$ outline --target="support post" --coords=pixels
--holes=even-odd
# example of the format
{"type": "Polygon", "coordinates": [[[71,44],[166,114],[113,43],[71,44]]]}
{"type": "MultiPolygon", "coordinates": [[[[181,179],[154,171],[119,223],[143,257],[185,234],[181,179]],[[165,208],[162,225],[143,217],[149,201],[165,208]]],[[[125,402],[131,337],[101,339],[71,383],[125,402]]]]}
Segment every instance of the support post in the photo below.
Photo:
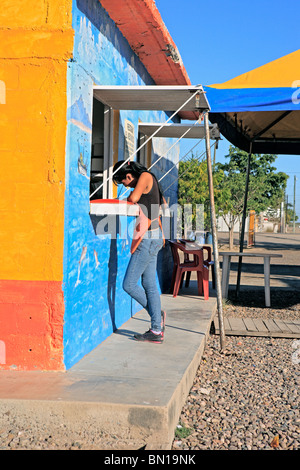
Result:
{"type": "MultiPolygon", "coordinates": [[[[242,219],[242,224],[240,236],[240,245],[239,249],[240,253],[243,253],[244,243],[245,224],[247,212],[247,208],[248,190],[249,186],[250,168],[251,164],[252,146],[252,142],[250,142],[250,147],[248,155],[248,162],[247,166],[246,183],[245,188],[244,205],[242,219]]],[[[239,257],[238,268],[237,280],[236,291],[236,297],[238,297],[240,288],[241,269],[242,265],[242,256],[239,257]]]]}
{"type": "Polygon", "coordinates": [[[296,199],[296,175],[294,175],[294,193],[293,198],[294,196],[293,205],[293,233],[295,233],[295,225],[296,211],[295,207],[296,207],[295,203],[296,199]]]}
{"type": "Polygon", "coordinates": [[[220,333],[220,341],[221,351],[225,351],[225,332],[223,314],[222,294],[221,289],[220,271],[219,258],[218,248],[217,229],[215,209],[214,198],[213,178],[212,171],[211,151],[210,144],[209,122],[208,117],[208,112],[204,113],[205,137],[206,145],[207,167],[208,175],[209,191],[210,199],[211,219],[211,223],[213,243],[214,262],[215,268],[216,285],[217,293],[217,302],[219,323],[220,333]]]}
{"type": "Polygon", "coordinates": [[[270,293],[270,258],[269,256],[265,256],[264,259],[264,272],[265,292],[265,303],[266,307],[270,307],[271,306],[270,293]]]}

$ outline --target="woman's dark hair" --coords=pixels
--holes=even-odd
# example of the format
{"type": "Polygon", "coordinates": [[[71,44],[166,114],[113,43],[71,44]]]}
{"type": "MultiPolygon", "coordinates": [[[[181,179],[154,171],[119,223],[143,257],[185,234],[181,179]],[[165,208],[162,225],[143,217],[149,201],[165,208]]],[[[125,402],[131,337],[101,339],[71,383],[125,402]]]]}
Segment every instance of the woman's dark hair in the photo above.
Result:
{"type": "Polygon", "coordinates": [[[113,180],[115,184],[121,184],[122,180],[126,178],[126,175],[130,173],[133,177],[139,178],[139,177],[142,173],[147,171],[147,168],[138,163],[133,161],[129,161],[124,164],[124,160],[120,161],[119,161],[114,165],[113,169],[113,173],[115,173],[113,176],[113,180]]]}
{"type": "MultiPolygon", "coordinates": [[[[133,161],[129,161],[124,164],[125,160],[121,160],[116,163],[113,168],[113,182],[118,185],[122,183],[122,180],[126,178],[126,175],[130,173],[134,177],[139,178],[143,172],[148,172],[147,168],[137,162],[133,161]]],[[[155,175],[151,172],[149,172],[155,179],[157,183],[160,195],[160,203],[163,204],[163,195],[161,187],[155,175]]]]}

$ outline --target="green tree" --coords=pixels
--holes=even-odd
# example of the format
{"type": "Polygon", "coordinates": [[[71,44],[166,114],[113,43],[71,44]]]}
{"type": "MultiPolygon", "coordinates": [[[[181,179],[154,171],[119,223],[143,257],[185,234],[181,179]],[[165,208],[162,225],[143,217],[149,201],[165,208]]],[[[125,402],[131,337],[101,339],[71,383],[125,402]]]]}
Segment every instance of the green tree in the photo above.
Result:
{"type": "MultiPolygon", "coordinates": [[[[218,181],[218,190],[215,196],[215,201],[218,212],[223,218],[229,230],[229,246],[232,250],[233,244],[233,231],[235,223],[241,220],[244,205],[245,189],[248,160],[248,153],[230,145],[229,154],[224,157],[230,161],[223,164],[217,163],[215,169],[219,176],[218,181]]],[[[284,197],[284,193],[288,176],[282,172],[275,172],[278,170],[272,165],[278,156],[266,154],[265,155],[251,154],[248,199],[247,208],[259,213],[269,208],[277,208],[284,197]]]]}
{"type": "MultiPolygon", "coordinates": [[[[210,228],[210,205],[208,181],[207,168],[207,164],[206,159],[199,160],[196,156],[192,155],[191,159],[187,161],[181,161],[179,165],[179,173],[180,177],[178,181],[178,203],[183,207],[187,204],[192,204],[192,222],[193,230],[195,230],[196,209],[196,205],[203,205],[204,211],[204,229],[206,230],[210,228]]],[[[215,184],[218,183],[219,174],[214,174],[215,184]]]]}

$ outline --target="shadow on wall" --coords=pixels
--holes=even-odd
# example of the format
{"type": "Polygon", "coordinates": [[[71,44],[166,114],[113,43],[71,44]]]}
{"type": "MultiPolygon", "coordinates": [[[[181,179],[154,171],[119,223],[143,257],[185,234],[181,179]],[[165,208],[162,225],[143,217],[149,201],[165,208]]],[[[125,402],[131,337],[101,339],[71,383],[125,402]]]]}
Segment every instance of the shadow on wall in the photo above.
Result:
{"type": "MultiPolygon", "coordinates": [[[[108,236],[110,239],[110,246],[108,266],[107,293],[107,297],[112,325],[114,332],[117,328],[116,321],[117,282],[117,278],[120,262],[119,257],[125,246],[130,247],[131,239],[123,239],[120,230],[120,220],[119,216],[100,216],[90,215],[91,221],[95,235],[98,236],[108,236]],[[120,245],[122,247],[120,253],[120,245]]],[[[167,239],[164,248],[159,251],[157,263],[157,275],[160,288],[162,293],[169,291],[172,273],[173,261],[171,250],[167,239]]]]}
{"type": "Polygon", "coordinates": [[[118,245],[117,240],[120,234],[120,223],[119,216],[102,216],[90,215],[90,217],[93,229],[96,236],[108,236],[110,239],[110,247],[108,265],[107,292],[107,297],[110,313],[113,331],[117,330],[116,323],[116,285],[118,269],[118,245]]]}
{"type": "Polygon", "coordinates": [[[158,256],[157,265],[157,269],[158,279],[160,287],[162,293],[168,293],[170,289],[173,267],[173,259],[171,249],[167,239],[165,242],[165,247],[159,252],[158,256]]]}
{"type": "MultiPolygon", "coordinates": [[[[98,31],[104,35],[107,40],[111,43],[114,48],[116,47],[115,24],[101,4],[98,0],[94,1],[80,0],[76,0],[76,5],[78,9],[81,13],[85,15],[88,20],[98,31]],[[112,37],[110,37],[110,32],[111,30],[112,37]],[[110,28],[109,26],[113,26],[110,28]]],[[[127,58],[127,44],[126,49],[122,50],[123,44],[121,40],[119,43],[118,51],[125,61],[127,58]]],[[[141,70],[137,70],[138,65],[138,61],[134,61],[131,64],[136,73],[140,74],[141,70]]],[[[149,74],[144,67],[143,67],[146,74],[149,74]]],[[[120,37],[122,34],[120,31],[120,37]]]]}
{"type": "Polygon", "coordinates": [[[117,329],[115,321],[115,311],[116,307],[115,303],[116,297],[116,280],[118,269],[118,261],[117,242],[116,238],[111,237],[110,250],[108,266],[108,277],[107,292],[107,296],[110,313],[112,323],[113,331],[117,329]]]}

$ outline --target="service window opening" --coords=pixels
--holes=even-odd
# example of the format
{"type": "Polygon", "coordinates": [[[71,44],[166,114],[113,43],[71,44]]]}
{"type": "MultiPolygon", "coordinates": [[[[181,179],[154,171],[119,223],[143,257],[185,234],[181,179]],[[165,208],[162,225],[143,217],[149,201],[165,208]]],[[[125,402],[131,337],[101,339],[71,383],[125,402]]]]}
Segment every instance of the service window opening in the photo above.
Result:
{"type": "Polygon", "coordinates": [[[104,166],[104,104],[94,98],[93,101],[92,134],[91,159],[90,184],[90,194],[92,194],[96,191],[97,192],[90,199],[103,199],[103,186],[97,191],[97,187],[101,186],[103,182],[104,166]]]}
{"type": "Polygon", "coordinates": [[[104,199],[112,197],[112,180],[111,176],[113,164],[112,157],[112,130],[113,124],[112,122],[113,112],[111,108],[105,105],[94,97],[93,102],[92,133],[91,156],[90,185],[90,200],[100,199],[104,199]]]}

